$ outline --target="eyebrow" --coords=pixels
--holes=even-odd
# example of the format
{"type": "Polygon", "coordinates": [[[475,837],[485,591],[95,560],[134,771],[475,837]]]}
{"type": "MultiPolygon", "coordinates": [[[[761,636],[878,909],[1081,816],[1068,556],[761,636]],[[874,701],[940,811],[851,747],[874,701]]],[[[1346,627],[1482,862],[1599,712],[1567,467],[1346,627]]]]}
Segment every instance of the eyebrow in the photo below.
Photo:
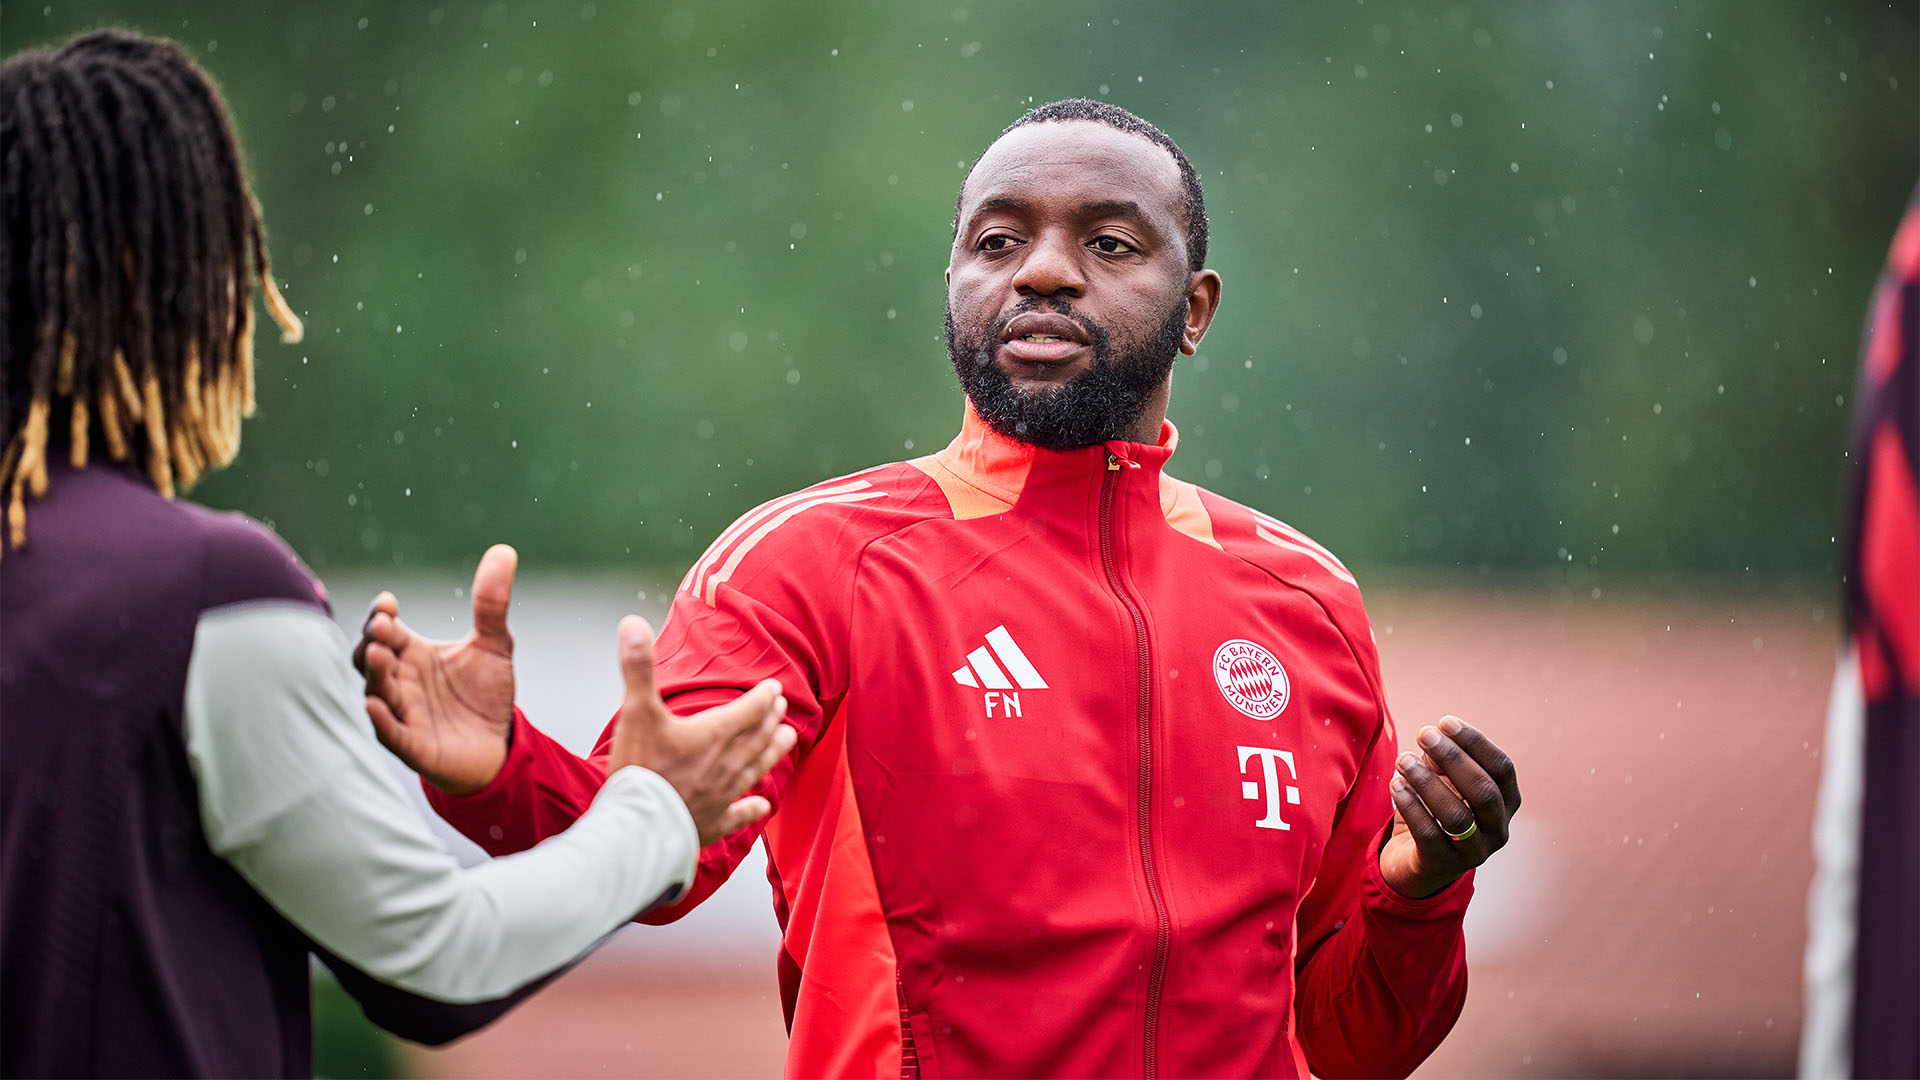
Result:
{"type": "MultiPolygon", "coordinates": [[[[1129,217],[1145,221],[1147,216],[1138,203],[1130,200],[1099,200],[1081,204],[1075,208],[1075,216],[1083,218],[1110,217],[1129,217]]],[[[993,196],[982,201],[975,209],[969,220],[982,214],[993,212],[1025,212],[1032,208],[1028,201],[1010,196],[993,196]]]]}
{"type": "Polygon", "coordinates": [[[1079,217],[1114,217],[1123,216],[1143,219],[1147,216],[1136,202],[1125,200],[1103,200],[1081,205],[1078,210],[1079,217]]]}

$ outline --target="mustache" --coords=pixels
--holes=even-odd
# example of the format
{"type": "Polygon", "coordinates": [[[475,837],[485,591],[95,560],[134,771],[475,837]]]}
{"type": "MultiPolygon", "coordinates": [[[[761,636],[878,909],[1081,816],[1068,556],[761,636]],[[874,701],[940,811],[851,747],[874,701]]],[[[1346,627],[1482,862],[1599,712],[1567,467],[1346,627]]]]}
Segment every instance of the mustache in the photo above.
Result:
{"type": "Polygon", "coordinates": [[[1050,298],[1030,297],[1022,300],[996,320],[989,329],[990,336],[997,338],[1016,317],[1026,314],[1044,311],[1065,316],[1090,335],[1098,329],[1075,311],[1069,301],[1063,298],[1050,298]]]}
{"type": "MultiPolygon", "coordinates": [[[[967,351],[978,365],[992,364],[993,345],[998,342],[1012,321],[1022,315],[1043,311],[1064,316],[1074,322],[1094,349],[1096,357],[1103,359],[1108,355],[1109,337],[1103,327],[1080,315],[1066,298],[1027,297],[1021,300],[994,320],[976,339],[965,343],[967,351]]],[[[950,309],[947,313],[949,347],[954,346],[957,332],[950,309]]]]}

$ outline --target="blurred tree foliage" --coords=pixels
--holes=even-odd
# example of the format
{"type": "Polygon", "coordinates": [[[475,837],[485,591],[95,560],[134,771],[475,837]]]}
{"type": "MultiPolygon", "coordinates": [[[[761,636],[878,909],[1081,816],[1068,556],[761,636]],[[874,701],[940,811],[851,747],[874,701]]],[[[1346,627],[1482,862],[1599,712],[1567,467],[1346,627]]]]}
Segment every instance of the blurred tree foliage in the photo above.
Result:
{"type": "Polygon", "coordinates": [[[540,563],[686,562],[733,517],[761,500],[826,477],[943,446],[961,412],[939,334],[953,197],[969,163],[1030,102],[1089,95],[1134,108],[1181,141],[1205,177],[1226,301],[1202,354],[1180,367],[1172,413],[1184,436],[1173,471],[1295,522],[1363,565],[1782,574],[1830,573],[1844,431],[1866,295],[1920,166],[1916,10],[1908,0],[1807,5],[1786,0],[1509,3],[948,3],[305,3],[7,3],[0,35],[8,51],[110,22],[180,39],[221,79],[234,105],[290,299],[309,321],[304,345],[261,344],[260,409],[238,464],[196,495],[268,518],[317,565],[465,562],[491,540],[512,541],[540,563]]]}
{"type": "Polygon", "coordinates": [[[365,1017],[358,1004],[323,967],[315,962],[313,982],[314,1050],[313,1072],[316,1077],[331,1080],[365,1077],[379,1078],[405,1075],[397,1044],[365,1017]]]}

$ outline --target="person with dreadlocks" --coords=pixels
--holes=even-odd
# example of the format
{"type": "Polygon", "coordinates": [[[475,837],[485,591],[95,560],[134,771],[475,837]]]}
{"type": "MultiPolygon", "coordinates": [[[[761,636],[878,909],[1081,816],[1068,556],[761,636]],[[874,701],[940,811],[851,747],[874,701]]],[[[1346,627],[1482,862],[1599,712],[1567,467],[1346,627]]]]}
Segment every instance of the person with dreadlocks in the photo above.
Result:
{"type": "MultiPolygon", "coordinates": [[[[491,1019],[639,911],[685,891],[700,848],[768,812],[765,798],[739,798],[794,742],[774,683],[686,723],[671,718],[652,684],[652,635],[636,617],[620,625],[620,660],[628,687],[613,775],[575,827],[519,856],[463,870],[432,836],[381,758],[323,588],[285,545],[258,523],[174,500],[201,476],[232,461],[253,402],[252,303],[256,283],[287,342],[302,331],[272,279],[262,225],[225,107],[209,77],[172,43],[104,30],[0,63],[0,372],[7,396],[0,424],[0,902],[0,1075],[302,1075],[312,1071],[309,952],[319,954],[376,1022],[417,1041],[442,1042],[491,1019]]],[[[473,589],[476,625],[504,627],[515,556],[502,546],[487,552],[473,589]]]]}

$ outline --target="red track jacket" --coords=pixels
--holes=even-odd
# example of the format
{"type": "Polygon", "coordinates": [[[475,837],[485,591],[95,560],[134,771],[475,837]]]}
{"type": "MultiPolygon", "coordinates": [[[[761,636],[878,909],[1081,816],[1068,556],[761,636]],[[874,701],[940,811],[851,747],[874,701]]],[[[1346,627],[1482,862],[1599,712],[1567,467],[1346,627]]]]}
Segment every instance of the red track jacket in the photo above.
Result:
{"type": "MultiPolygon", "coordinates": [[[[995,435],[969,412],[963,431],[944,452],[823,483],[762,505],[727,529],[685,577],[661,636],[659,676],[664,697],[682,714],[722,702],[769,675],[782,681],[801,744],[759,787],[777,808],[764,829],[775,905],[785,936],[778,967],[791,1035],[789,1074],[887,1076],[1405,1075],[1441,1041],[1465,1001],[1462,925],[1470,879],[1423,900],[1403,899],[1381,880],[1376,854],[1392,812],[1387,787],[1397,749],[1359,591],[1340,562],[1290,526],[1164,474],[1177,437],[1169,423],[1157,447],[1121,441],[1068,452],[1047,452],[995,435]]],[[[522,849],[565,827],[588,805],[604,774],[606,739],[582,761],[517,716],[512,750],[496,781],[469,797],[428,792],[446,819],[495,854],[522,849]]],[[[752,844],[757,828],[708,847],[688,899],[648,921],[675,919],[718,887],[752,844]]]]}

